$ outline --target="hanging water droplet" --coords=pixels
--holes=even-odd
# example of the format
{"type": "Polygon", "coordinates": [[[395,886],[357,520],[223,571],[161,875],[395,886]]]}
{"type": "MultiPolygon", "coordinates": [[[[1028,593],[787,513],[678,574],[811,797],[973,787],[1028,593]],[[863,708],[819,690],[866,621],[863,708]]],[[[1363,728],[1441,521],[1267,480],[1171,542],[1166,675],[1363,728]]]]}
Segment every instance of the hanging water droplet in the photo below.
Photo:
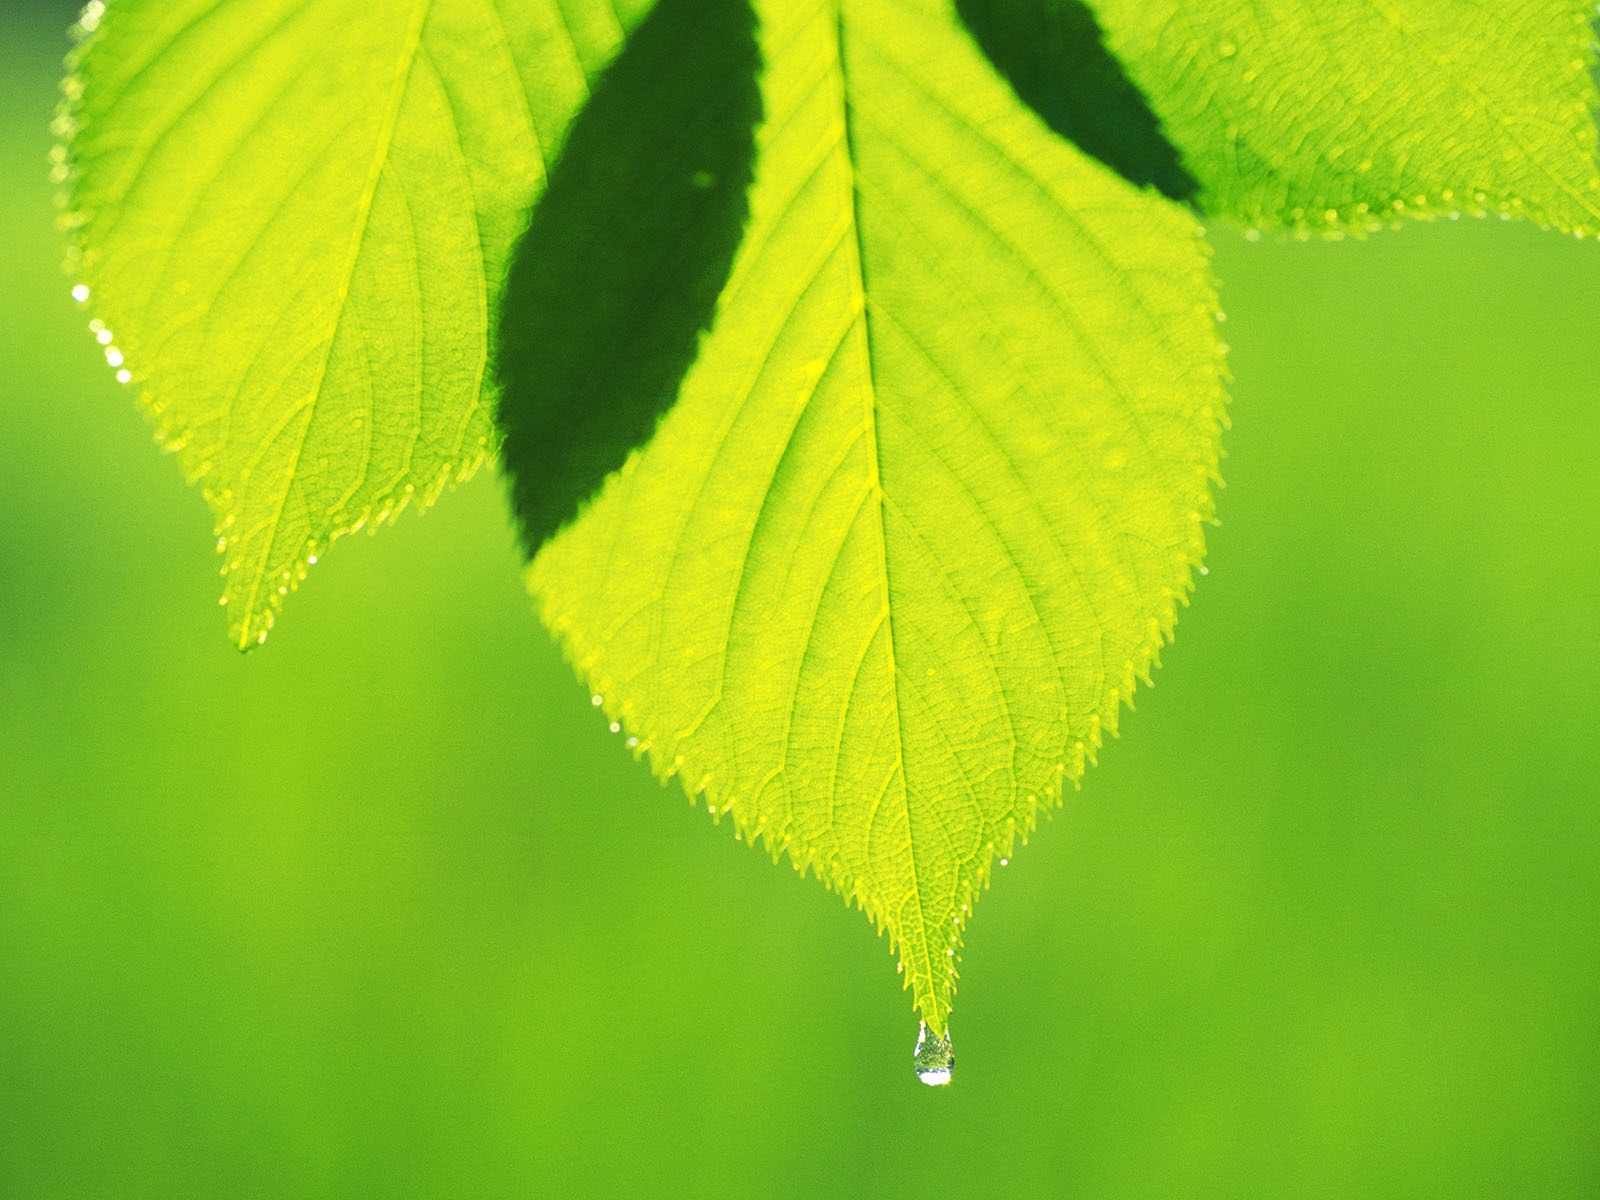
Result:
{"type": "Polygon", "coordinates": [[[80,304],[86,303],[90,296],[90,290],[88,286],[80,283],[74,286],[71,290],[71,295],[73,300],[80,304]]]}
{"type": "Polygon", "coordinates": [[[920,1081],[929,1086],[945,1086],[952,1080],[954,1065],[954,1055],[952,1042],[948,1032],[942,1037],[932,1034],[926,1023],[921,1023],[914,1053],[914,1068],[920,1081]]]}
{"type": "Polygon", "coordinates": [[[597,708],[601,707],[604,703],[602,694],[596,693],[591,695],[591,705],[597,708]]]}

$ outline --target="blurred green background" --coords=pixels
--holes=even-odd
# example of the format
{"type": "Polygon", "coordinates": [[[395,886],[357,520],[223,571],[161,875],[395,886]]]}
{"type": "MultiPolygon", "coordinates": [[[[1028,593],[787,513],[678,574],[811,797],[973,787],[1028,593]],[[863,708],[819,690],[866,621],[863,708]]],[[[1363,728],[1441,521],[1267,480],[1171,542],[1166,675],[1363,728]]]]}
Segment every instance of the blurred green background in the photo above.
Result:
{"type": "Polygon", "coordinates": [[[376,538],[350,538],[325,557],[264,650],[243,658],[226,645],[208,514],[105,369],[61,276],[44,163],[67,5],[9,3],[0,23],[0,1197],[556,1196],[1592,1197],[1600,1193],[1600,411],[1595,380],[1600,249],[1511,223],[1447,222],[1335,245],[1217,240],[1237,398],[1210,568],[1163,668],[1086,784],[1002,874],[972,924],[956,1018],[958,1080],[942,1093],[918,1086],[909,1067],[915,1023],[884,943],[836,898],[745,847],[630,760],[532,618],[498,483],[487,475],[376,538]]]}

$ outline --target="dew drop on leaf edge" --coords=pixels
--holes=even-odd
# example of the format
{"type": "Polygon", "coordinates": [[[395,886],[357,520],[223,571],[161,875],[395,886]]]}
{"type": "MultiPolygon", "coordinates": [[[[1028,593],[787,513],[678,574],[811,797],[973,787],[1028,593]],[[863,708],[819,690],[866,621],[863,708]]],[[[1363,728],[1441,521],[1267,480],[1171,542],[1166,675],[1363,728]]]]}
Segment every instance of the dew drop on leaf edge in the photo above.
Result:
{"type": "Polygon", "coordinates": [[[914,1068],[920,1081],[927,1086],[944,1086],[951,1082],[955,1063],[953,1045],[948,1030],[943,1037],[933,1035],[925,1023],[921,1023],[914,1053],[914,1068]]]}

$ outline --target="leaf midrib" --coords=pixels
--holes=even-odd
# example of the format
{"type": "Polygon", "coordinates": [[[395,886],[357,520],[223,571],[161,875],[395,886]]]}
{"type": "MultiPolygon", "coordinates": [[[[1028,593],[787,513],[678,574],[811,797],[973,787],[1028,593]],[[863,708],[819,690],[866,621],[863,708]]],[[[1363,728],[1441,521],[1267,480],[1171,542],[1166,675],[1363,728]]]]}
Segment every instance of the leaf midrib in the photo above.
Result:
{"type": "Polygon", "coordinates": [[[409,26],[397,60],[387,107],[378,135],[357,209],[348,251],[337,279],[337,293],[331,326],[308,395],[309,401],[292,456],[288,482],[282,490],[272,517],[266,527],[267,543],[260,570],[256,571],[240,626],[239,649],[248,649],[261,632],[255,627],[256,619],[271,620],[258,612],[257,604],[281,532],[283,515],[298,472],[347,305],[354,274],[369,227],[371,210],[399,121],[401,109],[418,58],[423,31],[434,0],[413,0],[409,26]]]}
{"type": "MultiPolygon", "coordinates": [[[[847,243],[852,279],[858,288],[860,351],[867,383],[864,399],[865,419],[870,436],[867,454],[870,472],[868,496],[875,509],[882,596],[881,620],[883,625],[891,703],[894,707],[896,736],[894,760],[886,793],[898,773],[912,882],[911,897],[916,909],[916,922],[901,930],[901,957],[906,960],[907,941],[915,935],[914,958],[921,962],[907,962],[908,969],[928,980],[931,991],[935,978],[927,931],[911,810],[911,791],[905,769],[904,705],[901,700],[896,651],[887,542],[886,507],[881,472],[882,447],[877,409],[878,395],[874,364],[871,308],[860,217],[861,190],[856,177],[856,151],[852,108],[849,97],[847,43],[842,0],[832,0],[837,62],[837,88],[835,98],[839,109],[846,176],[851,206],[847,243]]],[[[936,1034],[944,1034],[944,1016],[936,1010],[924,1014],[936,1034]]]]}

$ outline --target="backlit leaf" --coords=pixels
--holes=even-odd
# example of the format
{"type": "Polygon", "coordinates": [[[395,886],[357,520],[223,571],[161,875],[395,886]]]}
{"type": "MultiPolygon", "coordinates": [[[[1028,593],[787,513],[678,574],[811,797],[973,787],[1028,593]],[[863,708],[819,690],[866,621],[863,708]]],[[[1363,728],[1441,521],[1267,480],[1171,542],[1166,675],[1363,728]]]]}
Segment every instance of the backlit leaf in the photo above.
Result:
{"type": "Polygon", "coordinates": [[[1081,770],[1168,634],[1201,552],[1223,404],[1213,294],[1199,229],[1183,210],[1122,180],[1054,134],[994,72],[943,0],[761,0],[764,113],[747,232],[705,341],[658,433],[532,561],[528,583],[599,702],[634,736],[662,776],[678,775],[711,809],[858,903],[891,937],[921,1015],[936,1037],[947,1028],[962,926],[994,866],[1081,770]]]}
{"type": "MultiPolygon", "coordinates": [[[[1195,0],[1092,0],[1110,48],[1143,91],[1200,188],[1203,208],[1253,225],[1334,228],[1451,211],[1519,214],[1558,229],[1600,231],[1600,176],[1596,169],[1595,90],[1590,74],[1595,6],[1588,0],[1195,0]]],[[[1047,8],[1077,0],[1022,0],[1027,5],[1047,8]]]]}
{"type": "Polygon", "coordinates": [[[487,345],[513,240],[592,78],[608,61],[649,0],[415,0],[386,6],[354,0],[121,0],[87,8],[83,25],[99,27],[81,50],[60,132],[71,140],[72,212],[82,276],[110,361],[140,383],[143,403],[215,511],[233,639],[242,647],[263,640],[283,597],[332,538],[414,503],[423,504],[481,464],[494,439],[487,345]]]}

